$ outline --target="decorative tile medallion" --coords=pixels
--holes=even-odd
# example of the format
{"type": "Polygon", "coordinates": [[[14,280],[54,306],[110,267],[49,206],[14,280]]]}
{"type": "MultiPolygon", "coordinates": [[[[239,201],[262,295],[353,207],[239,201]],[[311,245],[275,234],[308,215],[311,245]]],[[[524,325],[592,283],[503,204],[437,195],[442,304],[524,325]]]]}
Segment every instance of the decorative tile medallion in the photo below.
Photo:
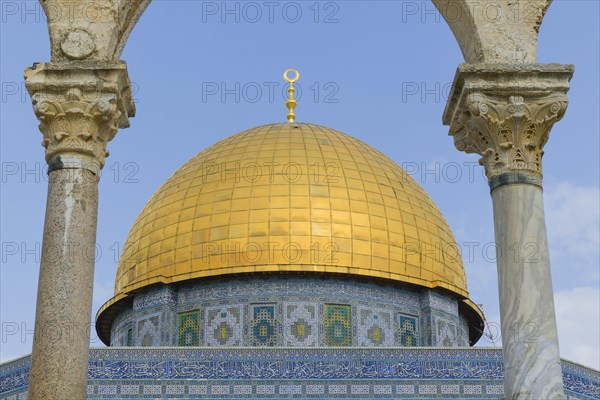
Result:
{"type": "Polygon", "coordinates": [[[443,347],[452,347],[457,346],[457,329],[456,325],[452,323],[445,318],[435,316],[434,321],[435,321],[436,337],[436,346],[443,347]]]}
{"type": "Polygon", "coordinates": [[[160,331],[159,327],[160,323],[160,315],[155,314],[143,319],[137,320],[137,328],[138,346],[148,347],[158,345],[160,344],[160,331]]]}
{"type": "Polygon", "coordinates": [[[299,347],[312,347],[318,344],[318,303],[299,303],[284,303],[284,346],[299,347]]]}
{"type": "Polygon", "coordinates": [[[205,310],[207,327],[205,336],[206,340],[206,346],[226,346],[230,347],[243,345],[242,338],[242,318],[243,314],[242,307],[238,306],[227,306],[225,307],[210,307],[205,310]]]}
{"type": "Polygon", "coordinates": [[[276,346],[278,337],[278,323],[276,317],[276,304],[254,304],[250,306],[250,314],[251,318],[250,323],[250,346],[276,346]]]}
{"type": "Polygon", "coordinates": [[[198,310],[180,313],[178,317],[178,346],[199,346],[200,343],[199,338],[200,314],[198,310]]]}
{"type": "Polygon", "coordinates": [[[419,346],[419,324],[418,317],[405,314],[398,314],[398,332],[397,336],[399,337],[401,346],[408,347],[419,346]]]}
{"type": "Polygon", "coordinates": [[[358,306],[358,346],[372,347],[383,346],[388,347],[394,345],[394,337],[392,315],[387,311],[375,308],[367,308],[363,306],[358,306]]]}
{"type": "Polygon", "coordinates": [[[352,340],[351,309],[349,305],[331,304],[325,304],[325,344],[328,346],[352,346],[352,340]]]}

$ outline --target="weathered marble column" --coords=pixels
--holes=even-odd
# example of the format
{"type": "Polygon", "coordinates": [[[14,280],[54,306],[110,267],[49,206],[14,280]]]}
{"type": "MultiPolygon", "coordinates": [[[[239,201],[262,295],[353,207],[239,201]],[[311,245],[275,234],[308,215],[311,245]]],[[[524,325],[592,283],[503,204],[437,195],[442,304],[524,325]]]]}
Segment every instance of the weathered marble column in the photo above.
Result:
{"type": "Polygon", "coordinates": [[[107,155],[106,144],[115,136],[117,129],[129,126],[128,117],[134,114],[129,81],[124,63],[102,63],[37,64],[25,71],[26,86],[32,98],[34,111],[39,120],[48,164],[49,182],[38,290],[34,338],[29,387],[29,399],[84,400],[87,396],[87,378],[98,203],[98,186],[99,174],[107,155]]]}
{"type": "Polygon", "coordinates": [[[507,399],[565,399],[562,377],[542,194],[542,149],[546,142],[553,124],[561,119],[566,111],[568,100],[566,95],[573,72],[573,65],[543,64],[504,65],[500,64],[463,64],[458,69],[451,95],[444,114],[444,123],[450,126],[450,132],[459,151],[481,154],[480,164],[484,166],[489,182],[493,204],[499,285],[501,323],[505,376],[505,395],[507,399]]]}

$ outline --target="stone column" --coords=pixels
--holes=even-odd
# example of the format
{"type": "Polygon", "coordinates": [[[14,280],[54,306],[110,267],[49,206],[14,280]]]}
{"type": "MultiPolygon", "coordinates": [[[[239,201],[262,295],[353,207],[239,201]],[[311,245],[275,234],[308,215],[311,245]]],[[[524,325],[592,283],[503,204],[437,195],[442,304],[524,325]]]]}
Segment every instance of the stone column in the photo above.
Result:
{"type": "Polygon", "coordinates": [[[129,126],[128,117],[134,114],[129,81],[124,62],[100,64],[73,63],[65,64],[37,64],[25,71],[26,86],[32,98],[34,111],[39,120],[48,164],[49,181],[39,280],[34,338],[29,387],[29,399],[84,400],[87,396],[87,379],[92,293],[94,269],[99,175],[107,155],[106,144],[115,136],[117,129],[129,126]]]}
{"type": "Polygon", "coordinates": [[[450,98],[444,113],[444,124],[449,125],[456,147],[463,152],[481,154],[480,164],[484,166],[489,182],[493,204],[499,285],[501,324],[505,375],[504,382],[506,399],[565,399],[559,350],[542,195],[542,149],[547,141],[553,124],[561,119],[566,111],[568,100],[566,95],[573,72],[573,66],[552,64],[495,65],[491,64],[462,64],[458,69],[450,98]]]}

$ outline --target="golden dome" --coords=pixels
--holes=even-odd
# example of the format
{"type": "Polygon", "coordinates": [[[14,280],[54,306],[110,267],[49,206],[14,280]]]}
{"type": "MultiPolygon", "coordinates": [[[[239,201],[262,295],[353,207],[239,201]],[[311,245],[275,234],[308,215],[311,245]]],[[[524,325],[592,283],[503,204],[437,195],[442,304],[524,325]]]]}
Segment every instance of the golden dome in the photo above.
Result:
{"type": "Polygon", "coordinates": [[[135,222],[127,239],[117,272],[114,298],[105,305],[100,312],[130,292],[155,283],[174,283],[196,278],[231,274],[285,271],[348,274],[381,278],[432,288],[442,288],[457,294],[475,308],[468,299],[464,267],[452,233],[442,214],[419,184],[392,160],[368,145],[346,134],[319,125],[282,123],[262,126],[239,133],[217,143],[198,154],[172,175],[150,199],[135,222]]]}

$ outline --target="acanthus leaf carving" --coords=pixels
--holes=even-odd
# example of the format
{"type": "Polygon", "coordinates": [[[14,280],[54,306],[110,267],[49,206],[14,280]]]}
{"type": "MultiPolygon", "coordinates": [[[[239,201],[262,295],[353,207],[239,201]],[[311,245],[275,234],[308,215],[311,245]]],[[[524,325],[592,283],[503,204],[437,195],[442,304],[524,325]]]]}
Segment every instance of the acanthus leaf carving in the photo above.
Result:
{"type": "Polygon", "coordinates": [[[488,178],[511,172],[527,172],[542,175],[542,165],[543,147],[547,141],[552,126],[564,116],[568,103],[566,94],[558,93],[543,96],[499,95],[489,94],[482,91],[471,93],[466,97],[462,111],[452,123],[450,133],[454,138],[458,150],[481,155],[480,164],[484,166],[488,178]]]}
{"type": "Polygon", "coordinates": [[[552,126],[563,117],[568,104],[567,94],[574,71],[574,65],[545,64],[475,63],[459,65],[443,116],[443,123],[450,126],[449,135],[453,136],[455,145],[459,150],[480,155],[480,164],[484,166],[490,183],[497,181],[529,182],[541,186],[543,148],[547,141],[552,126]],[[513,177],[502,177],[506,173],[513,177]]]}
{"type": "Polygon", "coordinates": [[[48,99],[45,93],[41,92],[34,93],[32,97],[34,111],[40,122],[39,128],[43,135],[43,145],[46,149],[46,159],[49,160],[56,155],[62,152],[69,151],[77,153],[83,153],[99,160],[100,164],[104,164],[104,160],[107,155],[106,144],[113,139],[118,129],[117,123],[121,113],[117,108],[114,94],[103,94],[99,96],[87,97],[80,88],[71,88],[63,95],[52,96],[48,99]]]}
{"type": "Polygon", "coordinates": [[[122,68],[108,70],[109,80],[106,76],[98,77],[98,71],[87,69],[74,69],[64,73],[65,68],[50,67],[39,71],[32,70],[31,75],[27,77],[27,86],[31,95],[34,111],[40,122],[39,128],[43,135],[42,145],[46,148],[46,159],[48,163],[55,156],[67,153],[72,154],[79,154],[102,167],[108,154],[106,144],[114,138],[119,128],[128,127],[128,117],[133,115],[134,109],[131,103],[129,82],[126,76],[126,70],[122,68]]]}

